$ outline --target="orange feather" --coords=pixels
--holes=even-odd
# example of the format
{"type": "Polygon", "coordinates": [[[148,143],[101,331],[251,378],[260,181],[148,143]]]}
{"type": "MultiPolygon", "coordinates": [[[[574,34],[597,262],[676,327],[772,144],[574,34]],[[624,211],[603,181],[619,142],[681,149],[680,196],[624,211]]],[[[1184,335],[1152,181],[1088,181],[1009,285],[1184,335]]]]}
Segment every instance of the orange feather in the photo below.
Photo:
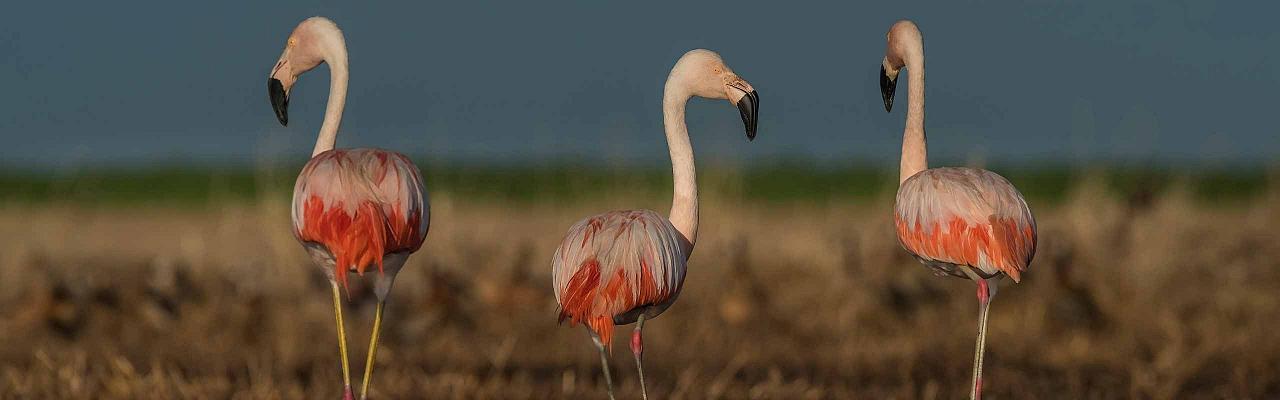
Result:
{"type": "Polygon", "coordinates": [[[426,235],[421,178],[412,163],[402,155],[381,150],[354,149],[328,151],[313,158],[304,168],[295,191],[295,213],[294,229],[299,240],[321,244],[333,255],[336,280],[346,287],[346,271],[351,270],[362,275],[370,265],[376,265],[382,274],[384,257],[389,253],[417,251],[426,235]]]}

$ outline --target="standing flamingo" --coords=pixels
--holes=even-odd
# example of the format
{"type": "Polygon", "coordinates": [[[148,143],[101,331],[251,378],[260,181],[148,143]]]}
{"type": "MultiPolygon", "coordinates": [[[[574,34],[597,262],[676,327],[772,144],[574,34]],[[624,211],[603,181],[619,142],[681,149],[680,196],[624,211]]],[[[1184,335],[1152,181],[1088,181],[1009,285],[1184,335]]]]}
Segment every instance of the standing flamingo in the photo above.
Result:
{"type": "Polygon", "coordinates": [[[688,52],[679,59],[668,76],[664,90],[663,105],[664,124],[674,174],[674,193],[669,219],[649,210],[628,210],[612,211],[586,218],[572,226],[553,256],[554,292],[560,308],[559,320],[585,324],[600,355],[609,397],[614,397],[606,350],[610,348],[614,326],[635,322],[631,345],[638,371],[643,398],[647,399],[642,361],[643,344],[641,331],[645,320],[657,317],[675,301],[681,290],[686,272],[686,263],[696,241],[698,226],[698,200],[693,155],[684,116],[686,103],[692,96],[729,100],[739,108],[749,141],[755,138],[757,124],[758,96],[752,86],[733,72],[714,51],[697,49],[688,52]]]}
{"type": "Polygon", "coordinates": [[[344,400],[353,399],[351,387],[339,284],[346,288],[348,272],[354,272],[361,276],[372,265],[380,270],[372,278],[378,300],[361,389],[361,399],[367,398],[385,302],[396,275],[410,255],[421,247],[429,227],[429,210],[419,169],[405,155],[380,149],[333,149],[345,102],[348,74],[347,53],[343,34],[333,22],[323,17],[312,17],[301,22],[290,35],[283,53],[271,72],[268,82],[269,98],[280,123],[287,126],[288,94],[299,76],[324,62],[330,66],[330,94],[322,127],[310,161],[305,165],[296,182],[292,204],[293,233],[330,280],[343,374],[344,400]]]}
{"type": "Polygon", "coordinates": [[[905,249],[940,276],[948,275],[971,279],[977,283],[977,295],[980,305],[972,381],[971,399],[980,399],[982,362],[989,305],[997,290],[999,280],[1006,275],[1018,282],[1034,256],[1037,238],[1035,221],[1022,195],[1004,178],[994,172],[971,168],[927,168],[924,122],[924,61],[922,36],[914,22],[903,20],[892,25],[887,35],[887,51],[882,63],[880,83],[886,111],[891,111],[898,74],[903,67],[907,68],[910,81],[907,116],[900,165],[900,187],[896,196],[894,217],[898,239],[905,249]]]}

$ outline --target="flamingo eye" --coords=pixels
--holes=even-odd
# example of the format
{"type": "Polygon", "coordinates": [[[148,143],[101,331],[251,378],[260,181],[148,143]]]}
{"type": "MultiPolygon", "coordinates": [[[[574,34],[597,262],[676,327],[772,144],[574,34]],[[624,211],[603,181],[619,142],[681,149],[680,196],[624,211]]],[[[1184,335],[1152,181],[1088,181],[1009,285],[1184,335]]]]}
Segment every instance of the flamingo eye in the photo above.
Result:
{"type": "Polygon", "coordinates": [[[290,38],[288,41],[288,46],[290,46],[291,47],[296,45],[297,41],[297,39],[295,38],[290,38]]]}

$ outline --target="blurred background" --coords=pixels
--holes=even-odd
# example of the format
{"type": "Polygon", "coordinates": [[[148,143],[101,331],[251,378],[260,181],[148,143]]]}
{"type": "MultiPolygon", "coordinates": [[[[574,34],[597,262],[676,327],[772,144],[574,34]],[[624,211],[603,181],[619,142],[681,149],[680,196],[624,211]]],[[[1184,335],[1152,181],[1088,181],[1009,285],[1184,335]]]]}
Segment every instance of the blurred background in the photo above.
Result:
{"type": "MultiPolygon", "coordinates": [[[[1011,2],[810,3],[738,2],[371,4],[236,1],[201,4],[139,1],[14,3],[0,19],[0,322],[0,398],[312,398],[332,396],[340,385],[327,284],[289,232],[289,202],[294,178],[312,148],[327,98],[328,67],[304,75],[291,93],[291,126],[278,125],[267,99],[264,81],[295,24],[312,15],[328,16],[344,30],[352,76],[338,147],[381,147],[408,154],[422,168],[432,204],[432,232],[396,283],[373,387],[376,398],[603,398],[596,354],[580,328],[556,325],[549,259],[565,230],[582,217],[616,208],[669,208],[671,179],[660,114],[662,84],[675,60],[690,48],[713,48],[761,93],[759,137],[747,143],[732,104],[692,100],[687,118],[698,162],[703,226],[682,299],[646,329],[649,390],[656,398],[956,398],[967,392],[976,310],[971,282],[934,276],[897,245],[891,217],[905,106],[885,114],[877,80],[887,27],[901,17],[918,22],[926,41],[930,164],[992,168],[1021,188],[1040,224],[1040,249],[1023,283],[1004,287],[991,315],[985,389],[989,398],[1263,398],[1280,396],[1280,345],[1267,334],[1279,328],[1280,134],[1269,117],[1280,91],[1279,31],[1270,20],[1280,6],[1131,1],[1073,5],[1011,2]]],[[[373,295],[356,285],[347,309],[351,343],[366,343],[373,295]]],[[[622,350],[613,361],[623,398],[639,392],[629,356],[622,350]]]]}

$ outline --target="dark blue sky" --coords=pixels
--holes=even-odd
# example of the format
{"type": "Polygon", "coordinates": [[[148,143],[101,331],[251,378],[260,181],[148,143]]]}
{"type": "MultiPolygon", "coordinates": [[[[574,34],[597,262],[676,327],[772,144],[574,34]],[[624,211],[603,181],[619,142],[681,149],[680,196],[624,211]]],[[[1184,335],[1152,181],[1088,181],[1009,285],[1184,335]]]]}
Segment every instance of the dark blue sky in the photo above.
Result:
{"type": "Polygon", "coordinates": [[[415,2],[399,5],[346,2],[44,2],[10,3],[0,18],[0,167],[81,168],[102,164],[145,164],[157,162],[250,163],[262,158],[303,160],[313,145],[327,93],[327,67],[304,76],[294,91],[289,128],[277,125],[267,100],[265,79],[293,25],[310,15],[328,15],[345,30],[353,75],[339,147],[379,146],[439,160],[513,162],[571,158],[617,162],[666,162],[660,115],[661,83],[677,57],[690,48],[713,48],[760,91],[760,133],[754,144],[744,140],[737,111],[728,102],[694,101],[688,114],[699,160],[739,165],[782,157],[893,165],[898,156],[904,107],[886,115],[879,99],[877,75],[887,27],[898,18],[914,18],[925,35],[928,75],[928,127],[931,155],[936,160],[984,159],[993,162],[1121,160],[1128,163],[1273,163],[1280,160],[1280,132],[1272,118],[1280,102],[1280,29],[1272,20],[1280,6],[1262,1],[1248,5],[1205,2],[1117,1],[1070,5],[1045,2],[848,2],[810,3],[775,1],[584,2],[573,6],[540,2],[415,2]]]}

